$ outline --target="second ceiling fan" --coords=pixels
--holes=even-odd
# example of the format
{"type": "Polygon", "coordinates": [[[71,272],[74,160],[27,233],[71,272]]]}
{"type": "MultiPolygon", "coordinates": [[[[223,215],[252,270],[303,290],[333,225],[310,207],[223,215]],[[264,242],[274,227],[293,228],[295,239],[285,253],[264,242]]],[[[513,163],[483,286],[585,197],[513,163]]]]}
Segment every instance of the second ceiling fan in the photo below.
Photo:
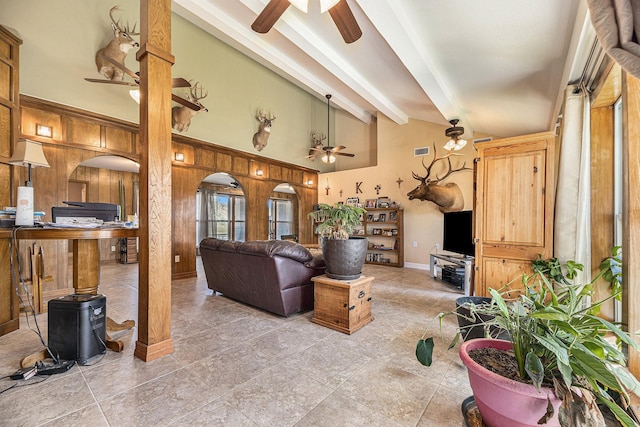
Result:
{"type": "Polygon", "coordinates": [[[327,102],[327,146],[320,146],[312,147],[309,151],[309,155],[305,157],[313,160],[317,155],[322,154],[321,160],[326,163],[334,163],[336,159],[336,156],[354,157],[356,154],[349,153],[345,153],[341,151],[347,147],[345,146],[338,146],[334,147],[330,145],[329,137],[330,133],[330,125],[329,121],[330,113],[330,100],[332,96],[331,94],[326,94],[327,102]]]}
{"type": "MultiPolygon", "coordinates": [[[[362,36],[362,32],[346,0],[320,0],[321,4],[321,12],[328,10],[333,20],[341,35],[346,43],[353,43],[362,36]]],[[[251,26],[253,30],[259,33],[267,33],[286,10],[291,3],[306,11],[308,0],[270,0],[251,26]]]]}

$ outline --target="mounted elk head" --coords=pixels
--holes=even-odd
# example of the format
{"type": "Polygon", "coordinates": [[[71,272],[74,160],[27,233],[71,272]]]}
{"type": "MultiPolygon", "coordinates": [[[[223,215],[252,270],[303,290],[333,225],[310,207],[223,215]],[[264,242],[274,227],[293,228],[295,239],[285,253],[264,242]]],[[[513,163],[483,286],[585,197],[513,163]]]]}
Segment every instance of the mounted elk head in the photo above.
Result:
{"type": "Polygon", "coordinates": [[[192,117],[200,111],[208,112],[208,110],[200,101],[208,96],[208,91],[204,90],[202,86],[197,82],[190,84],[189,93],[185,96],[189,101],[196,105],[200,109],[195,109],[185,106],[174,106],[172,109],[172,128],[180,132],[186,132],[190,125],[192,117]]]}
{"type": "Polygon", "coordinates": [[[276,119],[276,115],[271,113],[267,114],[264,110],[259,110],[257,113],[256,118],[260,123],[258,132],[253,135],[253,144],[256,149],[260,151],[266,146],[269,138],[273,121],[276,119]]]}
{"type": "Polygon", "coordinates": [[[418,199],[424,201],[430,201],[438,205],[439,209],[442,213],[457,211],[461,211],[464,207],[464,200],[462,192],[457,184],[451,183],[440,185],[441,182],[452,174],[459,171],[472,169],[465,167],[466,162],[460,167],[456,169],[452,168],[450,156],[455,154],[453,152],[441,157],[437,156],[436,148],[434,142],[434,158],[429,166],[425,166],[423,158],[422,164],[426,171],[425,177],[421,177],[412,171],[412,177],[421,183],[413,190],[407,194],[409,200],[418,199]],[[430,179],[431,169],[437,162],[446,159],[449,167],[444,176],[440,177],[436,175],[435,179],[430,179]]]}
{"type": "Polygon", "coordinates": [[[114,12],[120,10],[118,6],[114,6],[110,10],[109,14],[112,22],[112,28],[114,32],[114,37],[105,47],[97,51],[95,59],[98,71],[104,77],[109,80],[123,80],[123,71],[125,58],[130,49],[139,47],[139,43],[130,36],[141,34],[135,32],[135,23],[132,30],[128,24],[123,29],[120,25],[120,20],[116,21],[113,16],[114,12]],[[119,68],[103,58],[108,57],[122,65],[122,68],[119,68]]]}

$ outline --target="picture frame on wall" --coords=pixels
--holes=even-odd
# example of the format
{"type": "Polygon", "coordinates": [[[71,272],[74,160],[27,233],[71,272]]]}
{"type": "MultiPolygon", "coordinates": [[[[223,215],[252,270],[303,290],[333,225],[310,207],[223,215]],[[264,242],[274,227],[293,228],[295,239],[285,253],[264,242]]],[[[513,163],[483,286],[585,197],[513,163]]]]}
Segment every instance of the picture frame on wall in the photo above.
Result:
{"type": "Polygon", "coordinates": [[[365,208],[376,208],[377,200],[375,199],[366,199],[365,204],[365,208]]]}

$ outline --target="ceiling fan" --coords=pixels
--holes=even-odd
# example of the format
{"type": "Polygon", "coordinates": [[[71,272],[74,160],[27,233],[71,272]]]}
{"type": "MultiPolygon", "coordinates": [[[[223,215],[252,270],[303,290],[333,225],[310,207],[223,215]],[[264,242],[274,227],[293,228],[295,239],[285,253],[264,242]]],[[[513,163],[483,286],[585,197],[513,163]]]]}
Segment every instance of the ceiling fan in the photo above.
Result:
{"type": "MultiPolygon", "coordinates": [[[[353,43],[362,36],[362,32],[346,0],[320,0],[321,6],[321,12],[329,11],[332,18],[341,35],[346,43],[353,43]]],[[[307,12],[308,0],[270,0],[251,26],[253,30],[259,33],[267,33],[286,10],[291,3],[305,12],[307,12]]]]}
{"type": "Polygon", "coordinates": [[[232,180],[222,191],[236,190],[237,189],[240,187],[240,183],[238,181],[232,180]]]}
{"type": "Polygon", "coordinates": [[[341,151],[347,147],[345,146],[340,146],[334,147],[330,146],[329,131],[330,133],[329,120],[329,105],[332,94],[326,94],[327,102],[327,145],[318,147],[319,146],[312,147],[309,151],[309,155],[305,157],[314,160],[318,154],[322,154],[321,160],[326,163],[334,163],[337,156],[355,157],[355,154],[349,153],[345,153],[341,151]]]}
{"type": "MultiPolygon", "coordinates": [[[[102,55],[102,58],[109,62],[120,69],[134,80],[134,82],[119,80],[98,79],[92,78],[85,78],[86,81],[97,83],[112,84],[129,86],[137,88],[139,87],[140,77],[139,73],[134,72],[106,55],[102,55]]],[[[172,93],[172,100],[195,111],[199,111],[201,107],[194,103],[177,95],[172,93]]],[[[191,86],[190,82],[183,78],[172,78],[172,88],[192,87],[191,86]]],[[[134,98],[138,103],[139,99],[134,98]]],[[[135,97],[132,93],[131,97],[135,97]]]]}

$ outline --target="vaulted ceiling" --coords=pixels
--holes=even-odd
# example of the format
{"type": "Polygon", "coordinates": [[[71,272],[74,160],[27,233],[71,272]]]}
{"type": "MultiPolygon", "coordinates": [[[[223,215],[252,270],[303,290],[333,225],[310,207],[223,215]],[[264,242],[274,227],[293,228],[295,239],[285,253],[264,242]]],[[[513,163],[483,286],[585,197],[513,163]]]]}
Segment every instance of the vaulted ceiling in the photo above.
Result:
{"type": "Polygon", "coordinates": [[[267,35],[251,31],[251,25],[269,0],[173,0],[173,11],[208,32],[231,45],[321,99],[328,93],[333,94],[332,103],[365,122],[382,113],[398,124],[417,119],[443,124],[458,117],[468,134],[472,131],[503,137],[553,130],[560,107],[562,88],[579,77],[594,39],[585,0],[346,0],[364,34],[355,43],[345,43],[328,13],[320,14],[320,0],[309,0],[308,14],[290,5],[267,35]]]}

